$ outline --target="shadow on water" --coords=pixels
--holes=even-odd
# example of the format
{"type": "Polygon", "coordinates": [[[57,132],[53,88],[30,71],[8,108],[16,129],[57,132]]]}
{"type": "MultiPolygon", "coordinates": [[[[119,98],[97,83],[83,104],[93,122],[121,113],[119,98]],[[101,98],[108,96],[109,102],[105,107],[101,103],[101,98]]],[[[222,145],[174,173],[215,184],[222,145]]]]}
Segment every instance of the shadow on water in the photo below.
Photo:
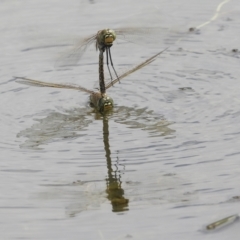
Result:
{"type": "MultiPolygon", "coordinates": [[[[112,112],[102,115],[86,108],[81,108],[62,112],[50,112],[43,118],[39,119],[35,119],[38,123],[33,124],[32,127],[25,129],[16,136],[28,138],[20,147],[28,149],[39,150],[41,145],[47,144],[58,141],[71,140],[87,135],[86,129],[91,122],[99,120],[103,123],[102,133],[107,167],[106,188],[104,196],[111,202],[113,212],[119,212],[128,211],[129,200],[124,197],[124,190],[122,186],[121,176],[124,170],[119,170],[119,160],[113,167],[111,157],[111,153],[109,141],[109,119],[121,124],[127,125],[130,128],[138,128],[149,131],[149,133],[154,134],[158,133],[158,136],[164,136],[172,134],[175,131],[168,127],[169,123],[162,116],[155,114],[145,108],[137,109],[126,107],[116,107],[112,112]]],[[[96,194],[96,188],[92,193],[88,191],[88,195],[82,195],[85,191],[81,191],[73,198],[79,199],[79,203],[70,204],[67,211],[68,216],[73,217],[84,210],[88,209],[89,203],[98,204],[98,199],[102,197],[101,193],[96,194]]],[[[87,182],[77,181],[69,185],[83,185],[88,186],[87,182]]],[[[59,185],[59,187],[66,187],[66,185],[59,185]]],[[[99,135],[99,132],[95,134],[99,135]]]]}
{"type": "Polygon", "coordinates": [[[86,129],[90,123],[94,121],[94,119],[92,116],[94,113],[87,108],[76,108],[78,109],[64,110],[60,112],[52,111],[51,112],[45,111],[39,114],[38,113],[38,118],[33,119],[38,123],[34,123],[31,127],[21,131],[16,136],[26,138],[25,142],[20,144],[20,148],[39,150],[42,149],[40,146],[55,142],[62,141],[73,140],[87,135],[86,129]]]}
{"type": "MultiPolygon", "coordinates": [[[[24,148],[40,150],[40,146],[55,142],[67,140],[70,141],[90,134],[85,129],[95,120],[101,120],[103,116],[88,108],[76,108],[69,110],[61,110],[61,112],[57,112],[53,111],[49,112],[43,112],[39,114],[40,118],[33,119],[38,123],[33,124],[30,128],[23,130],[17,134],[18,139],[21,137],[26,138],[25,142],[20,144],[20,148],[24,148]],[[42,119],[41,116],[45,116],[42,119]]],[[[168,127],[173,124],[166,120],[163,116],[145,108],[134,108],[118,106],[113,109],[113,111],[108,115],[114,122],[122,124],[130,128],[141,129],[149,132],[150,137],[171,135],[176,131],[168,127]]]]}

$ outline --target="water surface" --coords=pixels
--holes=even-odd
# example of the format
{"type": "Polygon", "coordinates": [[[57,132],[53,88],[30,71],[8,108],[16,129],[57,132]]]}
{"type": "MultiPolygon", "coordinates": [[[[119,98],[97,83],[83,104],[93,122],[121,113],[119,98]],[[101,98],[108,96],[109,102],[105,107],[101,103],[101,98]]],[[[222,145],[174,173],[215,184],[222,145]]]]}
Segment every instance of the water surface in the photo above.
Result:
{"type": "Polygon", "coordinates": [[[1,108],[1,145],[1,239],[160,239],[238,239],[238,223],[211,233],[202,230],[206,224],[239,212],[239,158],[240,128],[239,93],[240,89],[239,50],[239,42],[240,6],[236,0],[222,2],[218,0],[210,1],[185,0],[177,1],[117,1],[113,4],[109,1],[72,1],[70,6],[66,1],[27,1],[23,2],[15,1],[2,1],[1,16],[1,82],[0,104],[1,108]],[[44,81],[79,84],[90,89],[97,87],[97,68],[98,54],[91,47],[77,67],[55,68],[55,61],[77,40],[105,27],[148,26],[171,28],[175,31],[155,38],[149,36],[135,44],[119,41],[112,48],[115,67],[119,72],[139,63],[167,46],[172,46],[153,63],[123,80],[108,91],[116,104],[112,113],[102,117],[87,106],[88,95],[74,90],[38,88],[17,84],[12,76],[25,76],[44,81]],[[181,40],[174,44],[174,33],[184,32],[181,40]],[[215,15],[218,5],[220,13],[213,21],[207,22],[215,15]],[[188,33],[189,27],[199,27],[198,31],[188,33]]]}

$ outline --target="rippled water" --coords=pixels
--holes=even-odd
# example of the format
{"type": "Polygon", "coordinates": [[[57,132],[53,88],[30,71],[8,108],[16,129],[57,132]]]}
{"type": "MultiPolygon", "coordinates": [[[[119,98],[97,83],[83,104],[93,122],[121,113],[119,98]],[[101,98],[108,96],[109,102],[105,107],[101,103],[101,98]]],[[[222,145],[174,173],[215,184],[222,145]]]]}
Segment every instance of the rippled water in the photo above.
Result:
{"type": "MultiPolygon", "coordinates": [[[[239,212],[239,182],[240,178],[239,157],[240,132],[239,67],[239,42],[240,6],[236,0],[226,1],[199,1],[195,0],[167,1],[116,1],[114,5],[109,1],[54,1],[20,1],[14,0],[1,2],[1,45],[1,82],[1,125],[1,199],[0,203],[1,221],[1,239],[189,239],[238,239],[238,223],[211,233],[203,231],[204,226],[217,220],[239,212]],[[79,84],[90,89],[97,87],[97,53],[91,47],[77,67],[54,68],[54,64],[60,55],[66,51],[79,36],[87,36],[104,27],[146,26],[154,23],[164,28],[171,27],[177,32],[186,29],[182,39],[148,66],[131,75],[109,90],[109,95],[113,98],[116,105],[113,111],[105,116],[96,113],[87,106],[88,95],[72,90],[29,87],[15,82],[13,76],[25,76],[44,81],[79,84]],[[187,33],[189,27],[199,27],[198,31],[187,33]],[[210,21],[218,9],[220,14],[210,21]]],[[[112,51],[115,67],[119,72],[143,61],[169,44],[174,36],[164,34],[154,40],[146,36],[146,45],[142,38],[140,45],[120,42],[112,47],[112,51]]]]}

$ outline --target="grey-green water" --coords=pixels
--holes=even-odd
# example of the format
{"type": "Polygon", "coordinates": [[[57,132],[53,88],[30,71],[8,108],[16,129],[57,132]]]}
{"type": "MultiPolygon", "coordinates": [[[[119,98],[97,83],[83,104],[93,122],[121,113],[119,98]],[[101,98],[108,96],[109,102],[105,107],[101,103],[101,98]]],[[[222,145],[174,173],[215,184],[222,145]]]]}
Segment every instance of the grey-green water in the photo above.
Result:
{"type": "MultiPolygon", "coordinates": [[[[240,170],[239,165],[240,125],[239,95],[240,87],[239,51],[231,51],[239,48],[240,5],[237,0],[222,1],[218,0],[142,1],[82,1],[20,1],[1,1],[0,14],[1,18],[0,97],[1,166],[0,231],[1,239],[201,239],[238,239],[238,222],[212,234],[201,230],[205,225],[233,214],[239,213],[239,190],[240,170]],[[90,89],[97,86],[98,75],[97,70],[98,53],[91,47],[78,65],[65,68],[54,68],[54,64],[61,54],[65,52],[78,37],[85,37],[105,27],[142,26],[154,26],[171,27],[175,31],[186,31],[191,27],[200,27],[198,32],[184,34],[183,39],[172,46],[153,63],[128,77],[107,92],[117,104],[112,113],[103,117],[86,107],[87,95],[73,90],[28,87],[15,82],[12,76],[25,76],[43,81],[79,84],[90,89]],[[118,197],[122,202],[119,206],[114,201],[118,197]]],[[[139,63],[169,45],[173,38],[163,34],[154,40],[147,36],[139,45],[119,41],[111,48],[115,66],[118,72],[139,63]]]]}

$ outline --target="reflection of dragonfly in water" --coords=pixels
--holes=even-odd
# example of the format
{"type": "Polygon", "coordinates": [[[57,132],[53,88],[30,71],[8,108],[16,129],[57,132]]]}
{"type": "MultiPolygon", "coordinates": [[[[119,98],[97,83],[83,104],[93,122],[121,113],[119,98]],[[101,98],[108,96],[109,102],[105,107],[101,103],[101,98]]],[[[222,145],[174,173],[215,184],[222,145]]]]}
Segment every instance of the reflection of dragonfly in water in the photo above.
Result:
{"type": "Polygon", "coordinates": [[[91,107],[94,107],[97,111],[102,112],[112,109],[113,105],[113,99],[110,97],[106,95],[106,89],[110,88],[112,86],[116,83],[130,74],[144,67],[154,61],[165,49],[149,58],[145,61],[135,67],[124,73],[119,76],[119,77],[105,85],[103,69],[103,65],[101,64],[100,63],[99,72],[99,77],[100,91],[96,92],[92,91],[94,90],[89,90],[78,85],[68,84],[63,84],[49,83],[31,79],[22,77],[16,77],[17,81],[24,84],[37,86],[44,87],[62,88],[69,89],[73,89],[85,92],[90,94],[90,103],[91,107]]]}
{"type": "Polygon", "coordinates": [[[119,212],[128,210],[128,206],[129,200],[124,197],[124,190],[121,185],[122,184],[121,179],[121,175],[119,170],[114,171],[112,167],[111,154],[109,142],[109,129],[107,116],[103,116],[103,139],[107,164],[108,172],[108,176],[106,180],[107,186],[106,192],[107,194],[107,198],[111,201],[112,207],[112,211],[115,212],[119,212]]]}
{"type": "MultiPolygon", "coordinates": [[[[107,175],[105,179],[106,181],[106,197],[110,202],[112,206],[112,212],[121,212],[129,210],[129,200],[123,195],[125,194],[124,189],[122,185],[122,174],[124,174],[125,166],[119,163],[118,156],[114,167],[112,162],[110,145],[109,140],[109,131],[108,114],[104,114],[106,115],[101,115],[103,123],[103,140],[106,160],[107,168],[107,175]],[[119,170],[119,166],[123,166],[123,170],[119,170]]],[[[88,198],[88,195],[80,197],[78,202],[67,207],[68,211],[67,212],[70,217],[74,217],[81,212],[88,207],[84,203],[84,198],[88,198]]],[[[87,193],[92,197],[86,203],[90,205],[95,202],[101,202],[102,194],[100,194],[98,189],[94,187],[94,191],[87,193]]],[[[92,182],[92,180],[86,182],[79,180],[71,184],[74,186],[84,187],[85,183],[86,185],[90,182],[92,182]]],[[[81,191],[84,192],[86,191],[81,191]]]]}

